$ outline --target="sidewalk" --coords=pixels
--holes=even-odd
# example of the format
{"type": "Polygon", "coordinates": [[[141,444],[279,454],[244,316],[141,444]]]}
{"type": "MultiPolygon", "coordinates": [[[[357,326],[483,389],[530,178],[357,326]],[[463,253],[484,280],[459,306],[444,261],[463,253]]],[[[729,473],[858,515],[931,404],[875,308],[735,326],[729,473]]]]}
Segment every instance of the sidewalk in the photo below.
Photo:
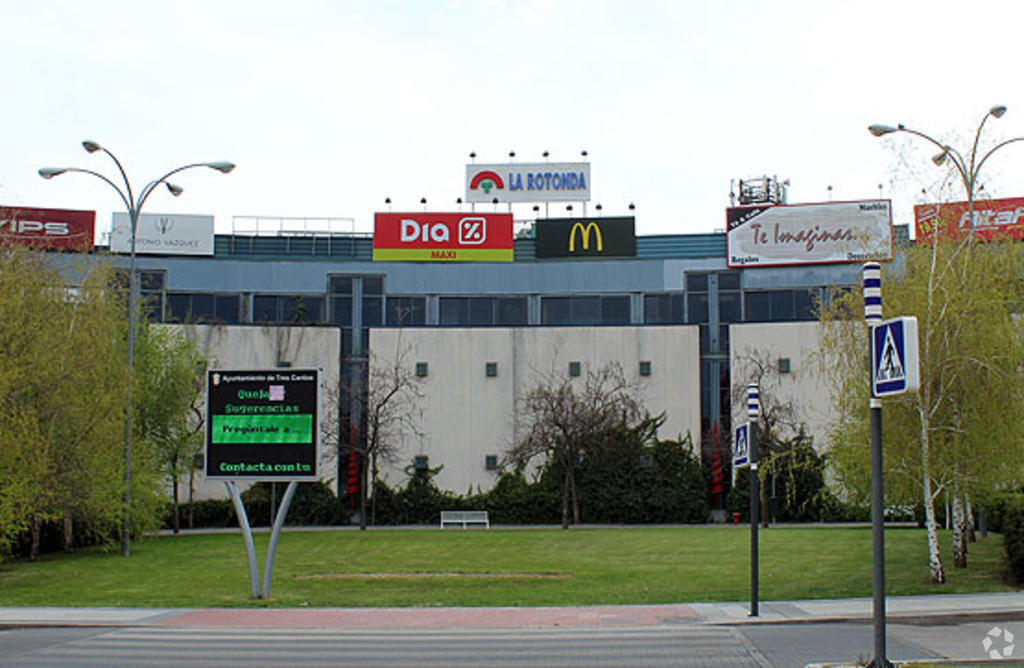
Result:
{"type": "MultiPolygon", "coordinates": [[[[473,628],[508,629],[738,625],[851,621],[869,621],[872,615],[871,598],[760,602],[758,618],[749,617],[749,606],[746,602],[572,607],[470,608],[216,608],[212,609],[136,608],[0,608],[0,626],[226,627],[265,628],[393,629],[398,628],[446,629],[473,628]]],[[[941,617],[1024,615],[1024,591],[986,594],[887,597],[887,619],[891,622],[941,617]]]]}

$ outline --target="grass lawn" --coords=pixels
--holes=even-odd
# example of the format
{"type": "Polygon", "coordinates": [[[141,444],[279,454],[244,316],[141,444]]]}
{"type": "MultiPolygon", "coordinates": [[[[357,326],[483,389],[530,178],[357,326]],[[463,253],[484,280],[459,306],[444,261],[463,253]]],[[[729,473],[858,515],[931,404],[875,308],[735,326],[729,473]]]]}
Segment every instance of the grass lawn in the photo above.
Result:
{"type": "MultiPolygon", "coordinates": [[[[247,561],[240,534],[161,536],[133,544],[132,556],[124,560],[115,550],[90,549],[73,555],[49,556],[35,563],[22,562],[0,565],[0,606],[136,606],[151,607],[270,606],[276,607],[427,606],[515,606],[617,604],[749,600],[749,533],[746,528],[694,526],[606,529],[421,530],[286,532],[278,545],[271,601],[250,601],[247,561]]],[[[870,528],[820,527],[768,529],[761,531],[761,600],[871,596],[872,565],[870,528]]],[[[914,529],[891,529],[886,532],[888,594],[894,595],[1014,590],[1003,581],[1002,538],[996,534],[971,545],[968,570],[953,569],[947,562],[947,585],[929,586],[925,532],[914,529]]],[[[255,535],[261,570],[269,534],[255,535]]],[[[950,535],[942,534],[944,558],[951,562],[950,535]]]]}

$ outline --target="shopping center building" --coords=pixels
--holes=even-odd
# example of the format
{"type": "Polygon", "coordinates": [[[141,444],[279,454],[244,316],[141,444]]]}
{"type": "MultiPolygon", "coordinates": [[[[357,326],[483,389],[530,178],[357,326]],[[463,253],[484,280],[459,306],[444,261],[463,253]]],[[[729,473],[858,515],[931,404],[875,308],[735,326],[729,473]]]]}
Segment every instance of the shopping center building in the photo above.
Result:
{"type": "MultiPolygon", "coordinates": [[[[799,206],[749,205],[730,210],[727,232],[636,236],[634,216],[514,220],[511,213],[479,213],[470,203],[451,213],[378,213],[375,234],[352,234],[264,221],[253,233],[214,234],[210,217],[206,250],[190,255],[188,242],[137,254],[141,295],[153,320],[185,327],[215,369],[320,368],[325,414],[343,422],[357,409],[337,391],[377,363],[409,365],[418,381],[417,428],[402,435],[399,458],[383,469],[389,483],[402,484],[408,466],[442,467],[435,480],[440,487],[459,493],[489,488],[497,478],[503,455],[523,431],[517,400],[545,379],[584,374],[617,363],[653,413],[665,413],[661,438],[690,437],[709,458],[714,447],[726,448],[735,417],[732,389],[747,382],[744,359],[771,360],[781,380],[777,390],[793,402],[817,443],[827,438],[829,395],[814,368],[817,346],[816,305],[860,283],[861,259],[878,252],[890,258],[894,240],[887,200],[799,206]],[[858,214],[876,219],[871,241],[855,226],[858,214]]],[[[321,472],[343,495],[355,492],[357,459],[323,449],[321,472]]],[[[111,244],[91,248],[90,261],[128,262],[117,243],[117,219],[111,244]]],[[[223,486],[199,484],[200,496],[223,496],[223,486]]],[[[138,251],[147,234],[145,216],[139,223],[138,251]]],[[[363,438],[357,425],[337,432],[363,438]]],[[[164,215],[163,234],[174,227],[164,215]]]]}

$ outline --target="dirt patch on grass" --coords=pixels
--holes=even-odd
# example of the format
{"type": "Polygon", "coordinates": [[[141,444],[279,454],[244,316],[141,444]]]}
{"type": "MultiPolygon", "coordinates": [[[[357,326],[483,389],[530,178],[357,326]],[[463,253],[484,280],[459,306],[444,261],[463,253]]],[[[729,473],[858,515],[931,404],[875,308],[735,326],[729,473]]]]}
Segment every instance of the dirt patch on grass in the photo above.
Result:
{"type": "Polygon", "coordinates": [[[526,579],[530,580],[541,579],[569,579],[573,575],[566,573],[508,573],[464,572],[380,572],[376,573],[315,573],[294,576],[298,579],[407,579],[434,578],[467,578],[490,579],[526,579]]]}

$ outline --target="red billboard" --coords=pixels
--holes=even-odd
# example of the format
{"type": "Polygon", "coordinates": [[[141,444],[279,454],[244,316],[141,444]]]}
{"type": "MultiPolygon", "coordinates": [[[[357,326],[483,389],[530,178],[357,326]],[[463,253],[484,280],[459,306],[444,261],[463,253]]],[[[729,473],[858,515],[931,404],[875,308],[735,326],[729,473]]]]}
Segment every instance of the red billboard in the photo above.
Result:
{"type": "Polygon", "coordinates": [[[930,241],[937,231],[946,238],[958,238],[968,234],[972,229],[977,239],[990,240],[1009,238],[1019,240],[1024,239],[1024,198],[1009,198],[973,202],[973,215],[967,202],[956,202],[918,205],[914,206],[915,220],[915,238],[918,243],[930,241]]]}
{"type": "Polygon", "coordinates": [[[95,229],[95,212],[91,211],[29,208],[0,206],[0,244],[13,244],[45,249],[87,251],[92,249],[95,229]]]}
{"type": "Polygon", "coordinates": [[[373,259],[379,261],[474,261],[511,262],[513,258],[513,217],[511,213],[424,213],[376,213],[373,246],[373,259]]]}

